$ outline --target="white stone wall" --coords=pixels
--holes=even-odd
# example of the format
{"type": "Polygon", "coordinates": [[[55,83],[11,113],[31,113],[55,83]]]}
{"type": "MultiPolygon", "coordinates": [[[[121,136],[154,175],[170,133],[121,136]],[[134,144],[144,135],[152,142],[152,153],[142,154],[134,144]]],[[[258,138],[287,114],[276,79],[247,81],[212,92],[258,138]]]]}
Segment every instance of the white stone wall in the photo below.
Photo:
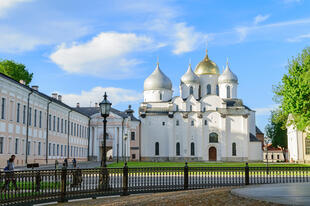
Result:
{"type": "Polygon", "coordinates": [[[144,91],[144,102],[166,102],[171,100],[172,98],[172,90],[168,90],[164,89],[165,90],[148,90],[144,91]],[[160,98],[161,96],[161,100],[160,98]]]}

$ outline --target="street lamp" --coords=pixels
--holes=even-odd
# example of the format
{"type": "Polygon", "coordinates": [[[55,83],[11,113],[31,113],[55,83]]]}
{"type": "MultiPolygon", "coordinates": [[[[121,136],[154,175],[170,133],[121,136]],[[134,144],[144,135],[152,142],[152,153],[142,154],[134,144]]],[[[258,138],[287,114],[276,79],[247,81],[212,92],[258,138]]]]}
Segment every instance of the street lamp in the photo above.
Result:
{"type": "Polygon", "coordinates": [[[106,127],[107,121],[106,119],[109,115],[112,103],[111,103],[107,100],[107,96],[106,92],[105,92],[103,101],[99,103],[100,108],[101,112],[101,116],[104,118],[103,123],[103,151],[102,155],[101,164],[102,167],[106,167],[106,127]]]}
{"type": "Polygon", "coordinates": [[[125,145],[125,155],[124,159],[126,163],[126,157],[127,147],[126,149],[127,145],[126,143],[128,136],[127,132],[126,134],[125,132],[123,139],[124,137],[125,145]]]}

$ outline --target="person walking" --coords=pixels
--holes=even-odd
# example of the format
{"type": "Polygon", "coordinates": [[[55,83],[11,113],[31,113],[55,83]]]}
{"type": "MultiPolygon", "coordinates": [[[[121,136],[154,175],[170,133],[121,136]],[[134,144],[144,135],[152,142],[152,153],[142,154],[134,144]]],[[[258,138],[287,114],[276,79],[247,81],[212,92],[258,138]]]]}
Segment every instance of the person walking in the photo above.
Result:
{"type": "Polygon", "coordinates": [[[10,189],[9,188],[9,185],[11,181],[16,190],[20,189],[17,186],[15,177],[14,172],[15,165],[14,167],[14,165],[15,155],[12,155],[10,159],[7,161],[7,165],[4,169],[5,175],[5,183],[1,189],[1,191],[6,190],[10,189]]]}
{"type": "Polygon", "coordinates": [[[73,167],[76,168],[77,164],[77,162],[75,158],[73,158],[72,161],[73,167]]]}

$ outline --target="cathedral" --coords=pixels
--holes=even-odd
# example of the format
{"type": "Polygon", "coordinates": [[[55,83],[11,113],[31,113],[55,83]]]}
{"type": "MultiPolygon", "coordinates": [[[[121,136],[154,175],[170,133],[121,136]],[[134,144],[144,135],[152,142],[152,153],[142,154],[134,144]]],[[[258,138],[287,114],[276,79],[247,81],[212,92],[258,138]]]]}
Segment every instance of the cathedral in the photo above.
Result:
{"type": "Polygon", "coordinates": [[[181,77],[180,86],[180,96],[173,96],[172,83],[170,79],[163,73],[158,64],[152,74],[144,80],[144,101],[140,104],[139,111],[141,122],[141,160],[146,161],[185,161],[189,160],[196,161],[261,161],[263,157],[262,154],[262,142],[256,138],[255,112],[243,104],[242,100],[237,98],[238,82],[238,78],[231,70],[227,61],[225,70],[220,74],[219,69],[216,63],[209,59],[207,52],[205,57],[196,67],[193,72],[190,64],[185,74],[181,77]]]}

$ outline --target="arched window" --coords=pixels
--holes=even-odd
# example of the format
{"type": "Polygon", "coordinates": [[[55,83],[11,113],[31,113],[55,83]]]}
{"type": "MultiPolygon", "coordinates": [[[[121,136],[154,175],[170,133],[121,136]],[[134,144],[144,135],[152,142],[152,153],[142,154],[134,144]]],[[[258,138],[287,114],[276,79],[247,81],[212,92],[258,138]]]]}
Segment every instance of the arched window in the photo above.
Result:
{"type": "Polygon", "coordinates": [[[216,95],[219,96],[219,87],[220,86],[216,85],[216,95]]]}
{"type": "Polygon", "coordinates": [[[232,143],[232,156],[236,156],[236,143],[234,143],[236,142],[232,143]]]}
{"type": "Polygon", "coordinates": [[[210,133],[209,136],[209,142],[212,143],[218,143],[218,134],[213,132],[214,133],[210,133]]]}
{"type": "Polygon", "coordinates": [[[178,143],[180,142],[176,143],[176,155],[179,156],[180,156],[180,143],[178,143]]]}
{"type": "Polygon", "coordinates": [[[195,146],[193,142],[191,144],[191,155],[194,156],[195,154],[195,146]]]}
{"type": "Polygon", "coordinates": [[[192,105],[190,105],[190,111],[192,111],[192,105]]]}
{"type": "Polygon", "coordinates": [[[227,86],[226,90],[227,88],[227,98],[231,98],[230,90],[230,86],[227,86]]]}
{"type": "Polygon", "coordinates": [[[190,95],[194,94],[193,93],[193,87],[191,85],[190,90],[190,95]]]}
{"type": "Polygon", "coordinates": [[[176,120],[176,126],[179,126],[179,120],[176,120]]]}
{"type": "Polygon", "coordinates": [[[159,155],[159,143],[157,141],[155,144],[155,155],[159,155]]]}
{"type": "Polygon", "coordinates": [[[207,95],[211,94],[211,85],[209,83],[207,86],[207,95]]]}
{"type": "Polygon", "coordinates": [[[176,105],[176,111],[179,111],[179,107],[180,106],[176,105]]]}
{"type": "Polygon", "coordinates": [[[162,93],[160,93],[160,100],[162,100],[162,93]]]}

